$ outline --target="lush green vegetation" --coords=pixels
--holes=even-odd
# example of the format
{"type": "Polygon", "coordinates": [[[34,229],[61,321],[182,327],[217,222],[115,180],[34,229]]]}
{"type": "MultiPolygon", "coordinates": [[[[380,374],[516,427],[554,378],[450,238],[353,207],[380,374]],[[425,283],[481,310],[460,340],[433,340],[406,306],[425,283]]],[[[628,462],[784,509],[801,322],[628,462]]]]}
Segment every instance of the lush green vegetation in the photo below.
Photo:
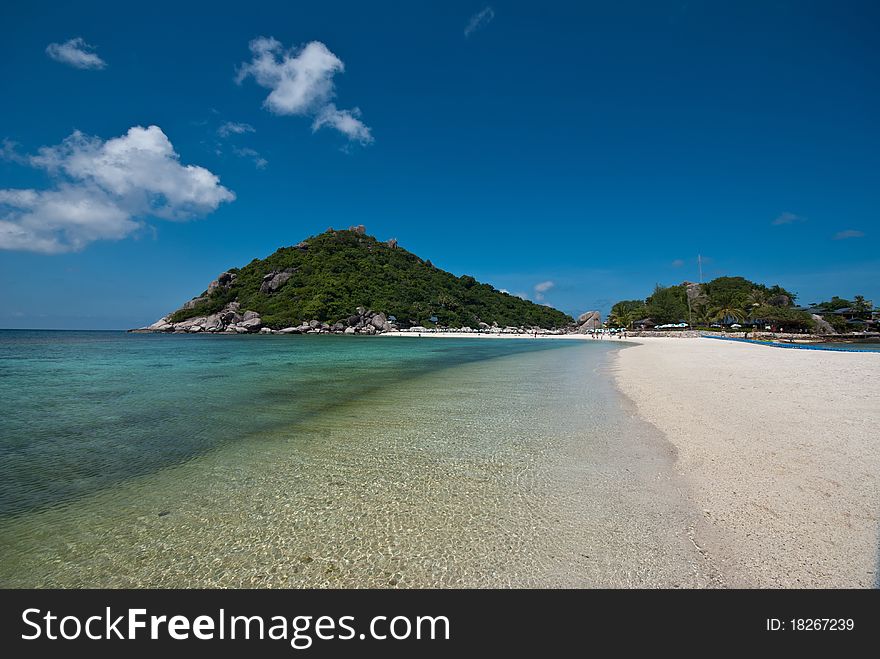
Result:
{"type": "Polygon", "coordinates": [[[834,295],[831,300],[819,303],[813,306],[814,308],[826,311],[830,313],[845,308],[852,308],[853,304],[851,301],[834,295]]]}
{"type": "Polygon", "coordinates": [[[256,259],[240,269],[232,269],[237,276],[229,288],[215,290],[191,309],[179,310],[170,318],[174,322],[218,312],[229,302],[237,300],[243,309],[260,313],[264,325],[275,328],[293,326],[313,319],[330,322],[348,318],[359,305],[394,317],[404,325],[475,327],[481,322],[503,326],[562,327],[572,322],[571,317],[557,310],[501,292],[468,276],[457,277],[405,250],[352,230],[330,230],[306,240],[299,246],[281,248],[265,259],[256,259]],[[293,275],[276,293],[259,292],[265,274],[287,270],[293,275]]]}
{"type": "Polygon", "coordinates": [[[625,300],[616,303],[611,309],[609,316],[610,323],[618,327],[630,327],[634,321],[646,318],[648,314],[646,304],[644,300],[625,300]]]}
{"type": "Polygon", "coordinates": [[[685,286],[664,287],[656,285],[653,294],[646,299],[646,309],[648,316],[658,324],[687,322],[688,316],[688,309],[686,291],[685,286]]]}
{"type": "Polygon", "coordinates": [[[834,296],[830,300],[816,304],[813,308],[816,312],[822,314],[831,313],[845,309],[849,309],[851,317],[859,319],[866,320],[871,318],[873,310],[873,303],[867,300],[861,295],[855,295],[852,301],[842,298],[834,296]]]}
{"type": "Polygon", "coordinates": [[[815,322],[810,313],[789,307],[778,307],[767,305],[754,307],[750,310],[747,320],[753,320],[758,321],[762,324],[768,324],[772,326],[782,327],[788,330],[811,330],[815,328],[815,322]]]}
{"type": "Polygon", "coordinates": [[[838,314],[830,313],[822,316],[823,319],[830,324],[834,331],[838,333],[843,333],[847,332],[849,328],[846,319],[838,314]]]}
{"type": "Polygon", "coordinates": [[[829,300],[813,305],[811,311],[822,316],[833,328],[837,333],[844,333],[853,329],[848,322],[848,318],[858,321],[869,321],[873,315],[873,304],[862,296],[858,295],[851,300],[834,296],[829,300]],[[846,309],[846,316],[838,313],[846,309]]]}
{"type": "Polygon", "coordinates": [[[795,294],[777,285],[771,286],[753,282],[741,277],[720,277],[704,284],[683,284],[665,287],[658,284],[652,294],[644,300],[628,300],[619,302],[611,308],[610,322],[619,326],[631,326],[637,320],[648,318],[657,325],[684,322],[694,326],[716,323],[731,324],[738,322],[761,321],[794,329],[807,329],[813,326],[812,315],[794,308],[795,294]]]}

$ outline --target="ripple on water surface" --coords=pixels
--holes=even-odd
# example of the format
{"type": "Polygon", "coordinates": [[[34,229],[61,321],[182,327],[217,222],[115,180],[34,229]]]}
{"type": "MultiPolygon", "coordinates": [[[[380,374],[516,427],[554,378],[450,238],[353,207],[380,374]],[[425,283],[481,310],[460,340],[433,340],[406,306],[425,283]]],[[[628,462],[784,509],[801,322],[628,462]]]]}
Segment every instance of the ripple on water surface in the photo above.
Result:
{"type": "MultiPolygon", "coordinates": [[[[242,440],[215,443],[192,459],[123,480],[60,503],[6,519],[1,528],[0,584],[38,586],[410,587],[415,586],[696,586],[716,583],[717,573],[689,540],[697,519],[670,473],[671,458],[661,440],[631,414],[601,374],[610,346],[581,342],[556,349],[499,351],[495,357],[439,369],[411,360],[411,376],[374,369],[375,383],[284,423],[260,424],[242,440]]],[[[363,368],[362,377],[370,377],[369,363],[382,353],[344,353],[338,361],[363,368]]],[[[384,339],[359,343],[369,350],[418,350],[384,339]]],[[[303,386],[320,387],[322,379],[302,379],[303,386]]],[[[446,361],[455,345],[439,346],[446,361]]],[[[465,342],[464,351],[479,349],[465,342]]]]}

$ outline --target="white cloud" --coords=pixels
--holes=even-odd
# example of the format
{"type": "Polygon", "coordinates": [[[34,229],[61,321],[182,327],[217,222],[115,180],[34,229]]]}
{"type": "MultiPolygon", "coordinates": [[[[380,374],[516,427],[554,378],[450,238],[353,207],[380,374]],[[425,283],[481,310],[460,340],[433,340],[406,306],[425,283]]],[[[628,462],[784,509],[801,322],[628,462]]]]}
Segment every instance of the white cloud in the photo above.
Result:
{"type": "Polygon", "coordinates": [[[860,238],[865,236],[865,233],[863,231],[850,229],[848,230],[840,231],[834,235],[834,240],[840,240],[854,238],[860,238]]]}
{"type": "Polygon", "coordinates": [[[784,225],[802,222],[807,219],[794,213],[786,211],[782,213],[772,221],[772,225],[784,225]]]}
{"type": "Polygon", "coordinates": [[[495,13],[491,6],[487,6],[470,18],[464,29],[464,33],[465,37],[469,37],[473,32],[483,27],[492,21],[495,17],[495,13]]]}
{"type": "Polygon", "coordinates": [[[236,134],[252,133],[256,130],[249,124],[245,123],[233,122],[227,121],[217,129],[217,133],[222,137],[228,137],[229,135],[236,134]]]}
{"type": "Polygon", "coordinates": [[[334,76],[345,71],[344,63],[322,43],[317,41],[310,42],[299,50],[294,49],[286,50],[280,42],[270,37],[260,37],[250,42],[252,59],[239,67],[237,78],[238,83],[252,76],[258,85],[271,90],[263,105],[270,111],[280,115],[313,116],[313,131],[325,126],[336,128],[350,139],[366,144],[373,141],[370,129],[360,119],[360,111],[356,108],[352,110],[338,110],[333,101],[335,94],[334,76]]]}
{"type": "Polygon", "coordinates": [[[101,239],[120,239],[137,229],[139,224],[111,198],[100,191],[74,185],[64,184],[55,189],[43,191],[29,190],[0,190],[0,206],[13,209],[8,215],[0,216],[0,249],[33,251],[47,253],[55,253],[78,250],[90,242],[101,239]]]}
{"type": "Polygon", "coordinates": [[[677,268],[684,266],[685,262],[681,259],[676,259],[671,262],[672,267],[677,268]]]}
{"type": "Polygon", "coordinates": [[[544,301],[544,294],[555,286],[555,282],[547,280],[539,283],[534,286],[535,295],[534,296],[536,301],[544,301]]]}
{"type": "Polygon", "coordinates": [[[80,36],[69,40],[63,43],[51,43],[47,46],[46,51],[47,55],[58,62],[64,63],[79,69],[102,69],[106,67],[106,62],[95,53],[93,51],[94,47],[86,43],[80,36]]]}
{"type": "Polygon", "coordinates": [[[259,85],[272,90],[264,102],[267,108],[278,114],[306,114],[318,110],[332,98],[334,91],[333,78],[336,73],[344,71],[344,63],[322,43],[314,41],[307,44],[298,52],[284,49],[281,43],[273,38],[259,37],[249,44],[253,56],[250,63],[245,63],[240,67],[237,80],[240,82],[252,75],[259,85]]]}
{"type": "Polygon", "coordinates": [[[233,147],[233,153],[237,156],[244,158],[251,159],[257,169],[265,169],[268,164],[267,160],[261,156],[259,152],[254,149],[247,147],[240,148],[236,147],[233,147]]]}
{"type": "Polygon", "coordinates": [[[181,164],[171,142],[158,126],[129,128],[125,135],[105,141],[76,131],[57,146],[40,148],[38,154],[27,159],[30,165],[46,170],[54,179],[54,186],[48,189],[0,189],[0,249],[58,253],[79,250],[95,240],[124,238],[143,225],[139,218],[152,216],[170,220],[186,220],[214,211],[222,203],[234,200],[235,195],[220,184],[218,177],[203,167],[181,164]]]}
{"type": "Polygon", "coordinates": [[[327,124],[345,134],[351,140],[355,140],[365,144],[373,141],[370,130],[359,118],[361,113],[358,107],[350,111],[346,110],[339,111],[333,103],[327,105],[315,119],[312,126],[314,132],[327,124]]]}
{"type": "Polygon", "coordinates": [[[27,159],[18,152],[18,144],[8,138],[4,138],[0,144],[0,160],[4,160],[21,164],[27,164],[27,159]]]}

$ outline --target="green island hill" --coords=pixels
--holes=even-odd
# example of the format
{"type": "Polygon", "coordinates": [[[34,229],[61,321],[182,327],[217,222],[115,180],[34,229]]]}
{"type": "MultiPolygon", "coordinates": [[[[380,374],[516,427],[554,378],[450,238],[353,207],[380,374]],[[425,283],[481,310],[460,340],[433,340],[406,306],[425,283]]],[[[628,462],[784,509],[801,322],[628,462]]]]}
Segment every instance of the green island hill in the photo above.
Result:
{"type": "Polygon", "coordinates": [[[564,312],[505,293],[466,275],[458,277],[400,247],[394,238],[384,242],[366,234],[362,225],[343,230],[330,229],[290,247],[282,247],[269,256],[223,272],[203,292],[152,325],[135,331],[164,332],[253,333],[257,332],[374,334],[410,327],[446,327],[480,329],[495,327],[558,330],[570,326],[574,320],[564,312]]]}

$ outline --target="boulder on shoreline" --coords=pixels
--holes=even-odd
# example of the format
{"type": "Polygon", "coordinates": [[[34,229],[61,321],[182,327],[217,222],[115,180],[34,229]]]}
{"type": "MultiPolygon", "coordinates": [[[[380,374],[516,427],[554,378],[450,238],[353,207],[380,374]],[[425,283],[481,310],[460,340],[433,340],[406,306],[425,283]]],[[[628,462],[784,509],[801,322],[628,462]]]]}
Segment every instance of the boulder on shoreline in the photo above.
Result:
{"type": "Polygon", "coordinates": [[[579,316],[572,330],[572,333],[586,334],[602,328],[601,314],[597,311],[589,311],[579,316]]]}
{"type": "MultiPolygon", "coordinates": [[[[251,310],[241,311],[239,303],[235,300],[224,306],[219,312],[210,315],[191,318],[175,323],[170,322],[173,314],[166,315],[149,326],[130,331],[145,333],[153,332],[164,333],[209,333],[242,334],[258,333],[263,334],[359,334],[374,335],[399,329],[397,325],[389,321],[386,314],[358,307],[355,314],[331,323],[315,319],[304,321],[299,326],[290,326],[278,329],[266,326],[260,314],[251,310]]],[[[277,273],[263,281],[273,286],[279,281],[287,282],[292,273],[277,273]],[[287,275],[280,279],[278,275],[287,275]]]]}

